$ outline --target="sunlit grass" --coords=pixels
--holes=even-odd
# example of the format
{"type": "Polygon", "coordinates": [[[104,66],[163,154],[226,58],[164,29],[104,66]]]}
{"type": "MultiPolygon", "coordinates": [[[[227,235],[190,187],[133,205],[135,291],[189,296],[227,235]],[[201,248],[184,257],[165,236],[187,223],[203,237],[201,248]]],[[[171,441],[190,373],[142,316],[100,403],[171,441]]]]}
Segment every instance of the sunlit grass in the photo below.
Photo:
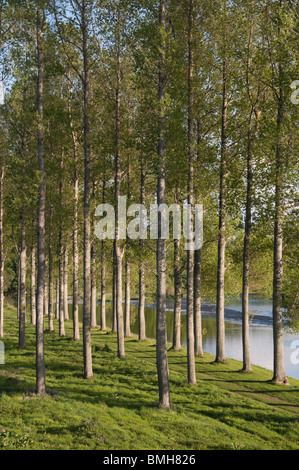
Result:
{"type": "Polygon", "coordinates": [[[54,333],[45,332],[46,370],[47,396],[41,397],[35,396],[35,328],[27,323],[26,350],[18,350],[18,328],[15,309],[9,306],[5,310],[5,332],[6,364],[0,368],[0,448],[9,449],[148,449],[152,450],[241,449],[299,449],[299,381],[290,379],[291,387],[271,384],[271,372],[256,366],[251,374],[240,373],[241,364],[233,359],[222,365],[213,363],[214,357],[208,354],[202,359],[197,359],[197,387],[187,385],[186,362],[186,350],[175,352],[168,348],[172,407],[169,411],[158,408],[158,391],[155,361],[155,341],[138,342],[136,336],[126,340],[126,357],[120,360],[116,356],[117,346],[116,335],[92,329],[94,377],[87,381],[83,379],[82,341],[76,342],[72,340],[72,322],[66,322],[66,337],[60,339],[56,320],[54,333]]]}

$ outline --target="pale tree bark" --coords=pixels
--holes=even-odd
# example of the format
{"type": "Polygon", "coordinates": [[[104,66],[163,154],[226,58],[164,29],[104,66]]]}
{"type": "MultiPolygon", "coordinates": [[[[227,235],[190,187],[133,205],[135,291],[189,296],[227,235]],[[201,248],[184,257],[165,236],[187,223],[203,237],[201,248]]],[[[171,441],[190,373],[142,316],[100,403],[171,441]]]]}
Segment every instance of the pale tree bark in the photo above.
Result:
{"type": "Polygon", "coordinates": [[[50,265],[50,262],[49,264],[49,287],[48,306],[48,311],[49,319],[48,317],[49,325],[49,330],[50,332],[54,331],[53,316],[54,318],[53,309],[53,269],[50,265]]]}
{"type": "MultiPolygon", "coordinates": [[[[193,218],[194,196],[194,159],[195,155],[194,142],[194,122],[193,109],[194,105],[193,86],[194,65],[193,38],[193,26],[194,4],[194,0],[189,0],[189,7],[188,30],[188,51],[189,55],[188,62],[188,142],[189,164],[188,191],[188,203],[192,208],[189,220],[191,232],[194,222],[193,218]]],[[[187,353],[188,375],[188,384],[196,384],[195,357],[194,322],[194,249],[190,247],[187,253],[187,353]]]]}
{"type": "Polygon", "coordinates": [[[216,328],[217,332],[216,343],[216,355],[215,362],[226,362],[225,349],[225,331],[224,312],[225,296],[224,292],[225,282],[225,257],[226,235],[226,190],[227,168],[227,112],[228,108],[227,91],[227,65],[226,52],[225,50],[222,67],[222,110],[221,151],[220,174],[219,214],[218,248],[217,288],[216,305],[216,328]]]}
{"type": "Polygon", "coordinates": [[[202,336],[202,326],[201,303],[201,259],[202,251],[203,250],[199,249],[195,251],[194,266],[194,320],[195,342],[195,357],[203,357],[204,355],[203,351],[202,336]]]}
{"type": "Polygon", "coordinates": [[[125,265],[125,337],[127,338],[131,337],[131,333],[130,314],[131,305],[130,292],[130,263],[128,259],[127,258],[125,265]]]}
{"type": "MultiPolygon", "coordinates": [[[[202,248],[196,250],[194,256],[194,324],[195,346],[195,357],[204,357],[203,345],[203,341],[202,334],[203,336],[202,325],[202,306],[201,283],[202,261],[202,248]]],[[[198,148],[197,153],[197,158],[200,162],[200,151],[199,151],[201,139],[200,127],[200,118],[199,116],[196,123],[197,129],[197,144],[198,148]]],[[[197,187],[195,191],[195,197],[198,197],[200,193],[200,177],[198,182],[197,187]]],[[[199,172],[201,172],[201,168],[199,168],[199,172]]]]}
{"type": "Polygon", "coordinates": [[[56,305],[55,310],[55,317],[58,321],[59,319],[59,289],[60,291],[59,282],[59,274],[56,279],[56,302],[55,300],[56,305]]]}
{"type": "MultiPolygon", "coordinates": [[[[91,271],[91,328],[96,328],[97,326],[97,315],[96,317],[97,311],[97,293],[96,272],[96,252],[97,254],[95,238],[93,238],[91,249],[91,266],[92,264],[91,271]]],[[[95,224],[95,217],[93,217],[93,232],[94,234],[95,224]]]]}
{"type": "Polygon", "coordinates": [[[246,79],[247,93],[251,106],[248,124],[247,143],[247,179],[246,202],[245,227],[244,233],[243,256],[243,267],[242,290],[242,337],[243,359],[243,372],[252,372],[250,352],[250,339],[249,316],[249,297],[250,255],[250,242],[252,227],[252,207],[253,185],[253,149],[254,137],[252,130],[252,125],[254,113],[254,107],[250,90],[249,76],[250,70],[250,55],[252,42],[253,24],[251,24],[248,46],[248,53],[246,71],[246,79]]]}
{"type": "MultiPolygon", "coordinates": [[[[139,330],[139,341],[143,341],[146,340],[145,312],[145,279],[144,254],[144,240],[140,238],[140,251],[139,274],[139,299],[138,308],[139,330]]],[[[141,176],[140,189],[140,204],[143,205],[145,204],[145,177],[144,164],[142,159],[141,163],[140,176],[141,176]]]]}
{"type": "Polygon", "coordinates": [[[78,280],[79,268],[79,261],[78,238],[78,211],[79,189],[78,161],[78,142],[76,134],[74,130],[72,118],[71,107],[69,101],[69,113],[73,144],[74,166],[74,173],[73,184],[74,196],[73,219],[73,301],[72,305],[73,327],[73,338],[76,342],[80,339],[79,324],[79,309],[78,305],[79,295],[79,284],[78,280]]]}
{"type": "Polygon", "coordinates": [[[242,291],[242,337],[243,359],[243,372],[252,372],[250,352],[250,343],[249,310],[249,298],[250,288],[249,284],[250,268],[250,243],[252,228],[252,211],[253,189],[253,145],[256,139],[257,135],[259,112],[252,107],[249,119],[249,123],[247,149],[247,180],[246,203],[245,226],[244,234],[243,257],[243,268],[242,291]],[[252,129],[252,122],[254,112],[256,116],[257,122],[255,129],[252,129]]]}
{"type": "Polygon", "coordinates": [[[63,233],[62,228],[60,228],[59,237],[59,336],[65,336],[65,327],[64,320],[65,322],[64,303],[64,264],[63,241],[63,233]]]}
{"type": "Polygon", "coordinates": [[[62,152],[60,164],[60,181],[59,185],[60,207],[61,215],[59,225],[58,255],[59,271],[59,332],[59,336],[65,336],[65,327],[64,322],[65,318],[64,307],[64,248],[63,250],[64,237],[62,217],[63,209],[63,152],[62,152]]]}
{"type": "Polygon", "coordinates": [[[181,349],[181,312],[182,290],[182,276],[180,262],[180,240],[176,239],[174,241],[174,287],[175,291],[174,310],[174,317],[173,340],[173,350],[180,351],[181,349]]]}
{"type": "Polygon", "coordinates": [[[68,305],[68,250],[67,246],[65,246],[64,251],[64,258],[63,275],[63,279],[64,287],[63,291],[64,299],[64,319],[69,322],[68,305]]]}
{"type": "Polygon", "coordinates": [[[75,155],[75,161],[74,184],[74,216],[73,239],[73,307],[73,338],[76,342],[80,339],[79,324],[79,309],[78,305],[79,295],[78,283],[79,263],[78,237],[78,196],[79,182],[76,164],[77,159],[76,158],[77,152],[75,155]]]}
{"type": "MultiPolygon", "coordinates": [[[[165,239],[162,238],[161,229],[161,212],[158,215],[158,231],[156,261],[157,265],[157,306],[156,329],[156,356],[158,380],[159,392],[159,403],[162,408],[170,408],[170,392],[167,351],[166,309],[166,250],[165,239]]],[[[165,130],[166,126],[165,105],[166,60],[164,39],[162,36],[166,29],[165,0],[160,0],[159,17],[159,25],[162,31],[161,38],[159,68],[159,118],[158,122],[159,128],[158,153],[158,169],[157,192],[157,205],[165,204],[166,198],[165,178],[166,168],[166,153],[165,130]]]]}
{"type": "Polygon", "coordinates": [[[107,328],[106,323],[106,262],[105,243],[103,239],[101,242],[101,330],[105,332],[107,328]]]}
{"type": "Polygon", "coordinates": [[[81,5],[81,20],[82,40],[83,62],[83,112],[84,134],[84,251],[83,257],[84,261],[83,273],[84,279],[84,292],[83,315],[83,348],[84,370],[84,379],[92,378],[93,374],[91,347],[91,333],[90,329],[91,321],[91,265],[90,261],[91,251],[90,204],[90,196],[91,192],[90,179],[91,153],[90,132],[89,114],[90,110],[90,86],[89,73],[88,50],[88,33],[87,8],[86,1],[82,0],[81,5]]]}
{"type": "Polygon", "coordinates": [[[120,246],[117,243],[116,248],[117,257],[116,258],[117,263],[116,266],[116,282],[117,288],[116,297],[117,319],[117,327],[118,349],[118,357],[120,358],[125,356],[124,333],[124,319],[123,315],[122,296],[122,255],[120,246]]]}
{"type": "Polygon", "coordinates": [[[18,348],[25,348],[26,346],[25,332],[26,326],[26,249],[27,251],[26,242],[26,238],[25,223],[23,217],[22,218],[21,240],[20,259],[20,302],[19,325],[19,339],[18,348]]]}
{"type": "MultiPolygon", "coordinates": [[[[146,340],[146,336],[145,313],[145,273],[144,262],[142,258],[140,262],[139,273],[139,302],[138,307],[139,329],[139,341],[144,341],[146,340]]],[[[144,244],[144,240],[140,240],[140,243],[143,248],[144,244]]],[[[141,251],[141,257],[142,255],[143,249],[142,247],[141,251]]]]}
{"type": "Polygon", "coordinates": [[[117,311],[116,292],[116,256],[115,241],[114,239],[113,246],[113,270],[112,293],[113,314],[112,329],[111,331],[114,333],[117,332],[117,311]]]}
{"type": "MultiPolygon", "coordinates": [[[[129,256],[130,241],[128,236],[126,241],[125,268],[125,311],[124,334],[126,338],[131,337],[131,297],[130,299],[131,293],[131,269],[129,256]]],[[[131,192],[130,190],[131,182],[130,178],[131,174],[130,157],[128,157],[127,162],[127,197],[128,205],[130,205],[131,197],[131,192]]]]}
{"type": "MultiPolygon", "coordinates": [[[[106,331],[107,327],[106,326],[106,257],[105,244],[105,240],[102,240],[101,243],[101,329],[102,331],[106,331]]],[[[103,205],[105,202],[105,193],[106,189],[105,174],[104,177],[102,195],[102,199],[103,205]]]]}
{"type": "Polygon", "coordinates": [[[250,350],[249,323],[249,284],[250,262],[250,239],[252,223],[251,219],[252,217],[252,179],[253,175],[252,170],[252,160],[251,137],[249,132],[248,142],[247,165],[247,198],[246,205],[245,228],[244,240],[243,257],[243,269],[242,292],[242,336],[243,358],[243,371],[250,372],[252,371],[251,367],[250,350]]]}
{"type": "Polygon", "coordinates": [[[49,240],[48,263],[48,270],[49,286],[48,307],[48,311],[49,319],[48,317],[49,325],[49,330],[50,332],[54,331],[53,318],[54,314],[53,305],[53,240],[52,225],[53,211],[53,207],[51,203],[50,208],[50,215],[49,240]]]}
{"type": "MultiPolygon", "coordinates": [[[[48,316],[48,285],[46,277],[46,275],[45,275],[44,292],[44,316],[48,316]]],[[[46,272],[47,270],[47,263],[45,266],[46,272]]]]}
{"type": "Polygon", "coordinates": [[[116,112],[115,116],[116,136],[115,174],[115,198],[116,202],[115,233],[115,246],[116,268],[116,275],[115,279],[116,291],[116,306],[117,324],[118,358],[125,357],[124,328],[123,308],[122,301],[122,265],[123,251],[120,240],[118,223],[119,219],[118,215],[119,209],[119,202],[121,182],[120,153],[120,99],[121,77],[121,58],[120,54],[121,30],[121,18],[120,11],[118,8],[117,17],[117,53],[116,84],[116,112]]]}
{"type": "MultiPolygon", "coordinates": [[[[21,217],[21,239],[18,254],[19,264],[18,283],[19,281],[18,290],[18,308],[19,330],[19,348],[26,348],[25,341],[26,315],[26,249],[27,251],[26,242],[26,237],[25,214],[24,208],[23,207],[21,217]]],[[[24,124],[23,129],[21,140],[21,158],[26,159],[27,135],[27,131],[26,124],[24,124]]],[[[25,86],[22,94],[23,100],[22,110],[25,114],[27,105],[27,91],[25,86]]],[[[24,174],[24,167],[23,172],[24,174]]]]}
{"type": "Polygon", "coordinates": [[[38,235],[37,290],[36,332],[36,393],[39,395],[44,395],[46,391],[45,380],[44,336],[43,319],[43,303],[44,289],[45,267],[45,214],[46,192],[45,166],[44,157],[44,136],[43,113],[43,100],[44,94],[43,90],[44,76],[43,39],[43,2],[38,0],[37,7],[37,45],[38,67],[37,99],[38,121],[37,143],[38,151],[38,167],[41,177],[39,188],[38,215],[38,235]]]}
{"type": "Polygon", "coordinates": [[[30,285],[31,291],[30,290],[31,299],[31,322],[34,326],[36,323],[36,248],[37,247],[33,246],[31,252],[31,287],[30,285]]]}
{"type": "Polygon", "coordinates": [[[276,177],[275,186],[275,215],[274,238],[273,261],[274,274],[273,275],[273,333],[274,361],[273,382],[289,385],[289,383],[285,373],[284,356],[282,313],[282,291],[283,269],[283,232],[284,202],[284,167],[283,132],[285,108],[285,99],[283,87],[283,67],[279,63],[279,92],[277,100],[277,141],[276,150],[275,173],[276,177]]]}
{"type": "Polygon", "coordinates": [[[92,261],[91,280],[91,328],[96,328],[97,326],[96,310],[97,306],[96,300],[97,298],[96,274],[96,248],[93,243],[92,248],[91,257],[92,261]]]}

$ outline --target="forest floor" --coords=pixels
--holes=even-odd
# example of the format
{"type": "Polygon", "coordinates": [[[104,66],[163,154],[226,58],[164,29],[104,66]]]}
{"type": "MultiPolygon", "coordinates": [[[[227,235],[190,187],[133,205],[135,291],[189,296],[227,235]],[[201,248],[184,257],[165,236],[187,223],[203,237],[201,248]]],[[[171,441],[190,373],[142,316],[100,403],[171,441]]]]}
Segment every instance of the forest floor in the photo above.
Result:
{"type": "Polygon", "coordinates": [[[66,322],[66,337],[59,337],[57,319],[54,333],[45,332],[45,349],[47,396],[39,397],[34,394],[35,384],[35,328],[27,322],[26,329],[26,349],[18,349],[18,327],[15,308],[7,306],[5,310],[5,365],[0,365],[0,449],[71,450],[245,450],[299,450],[299,380],[290,379],[290,386],[271,384],[272,372],[259,367],[253,367],[253,373],[240,372],[242,364],[235,360],[230,360],[225,364],[213,364],[214,357],[208,354],[196,360],[198,386],[188,386],[187,381],[187,361],[185,348],[180,352],[168,351],[172,410],[163,410],[157,406],[158,390],[155,359],[155,340],[138,342],[136,336],[126,339],[126,358],[117,359],[117,339],[115,334],[101,332],[98,328],[92,331],[94,377],[88,381],[83,379],[82,340],[76,343],[72,339],[72,322],[66,322]]]}

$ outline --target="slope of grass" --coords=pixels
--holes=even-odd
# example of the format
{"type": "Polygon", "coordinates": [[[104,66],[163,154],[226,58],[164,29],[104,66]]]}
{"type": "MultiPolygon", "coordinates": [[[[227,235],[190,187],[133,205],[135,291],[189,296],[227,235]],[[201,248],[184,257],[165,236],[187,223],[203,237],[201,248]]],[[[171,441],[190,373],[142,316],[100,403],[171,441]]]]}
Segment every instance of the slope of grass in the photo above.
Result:
{"type": "Polygon", "coordinates": [[[129,450],[216,450],[299,449],[299,381],[290,379],[291,387],[271,384],[272,372],[254,366],[252,374],[240,373],[241,363],[230,359],[227,364],[214,364],[211,354],[197,360],[197,386],[188,386],[186,379],[186,349],[179,352],[169,351],[169,362],[172,408],[169,412],[156,406],[158,396],[154,340],[139,343],[135,337],[126,340],[126,358],[119,360],[116,354],[116,335],[102,332],[95,328],[92,332],[94,378],[87,381],[83,379],[82,354],[82,341],[76,342],[72,341],[72,323],[67,321],[66,337],[60,338],[57,333],[45,332],[46,370],[47,396],[38,398],[34,393],[35,385],[35,331],[32,325],[27,324],[26,349],[22,350],[17,348],[18,330],[15,308],[7,307],[5,311],[5,331],[6,365],[0,365],[0,449],[86,449],[129,450]]]}

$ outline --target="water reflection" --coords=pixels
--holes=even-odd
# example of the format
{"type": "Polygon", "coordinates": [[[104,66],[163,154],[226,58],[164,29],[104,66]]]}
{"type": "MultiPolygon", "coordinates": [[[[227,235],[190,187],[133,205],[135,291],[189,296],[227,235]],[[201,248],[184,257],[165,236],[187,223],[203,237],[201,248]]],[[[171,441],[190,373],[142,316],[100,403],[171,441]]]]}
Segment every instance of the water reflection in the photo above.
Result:
{"type": "MultiPolygon", "coordinates": [[[[251,357],[252,363],[273,371],[273,339],[271,326],[257,325],[251,324],[250,329],[251,357]]],[[[232,321],[225,321],[226,345],[226,357],[242,361],[242,327],[240,322],[232,321]]],[[[299,364],[293,364],[294,360],[294,352],[295,342],[299,337],[295,335],[284,333],[284,349],[286,374],[290,377],[299,379],[299,364]]],[[[202,326],[205,332],[203,339],[203,350],[215,355],[216,347],[216,321],[215,316],[207,316],[202,317],[202,326]]],[[[146,328],[146,334],[148,338],[155,338],[156,324],[156,310],[153,308],[145,308],[146,328]]],[[[131,332],[138,335],[138,309],[136,305],[131,305],[131,332]]],[[[173,312],[167,312],[167,340],[172,343],[173,331],[173,312]]],[[[182,314],[181,321],[181,337],[182,345],[186,346],[187,342],[186,325],[186,316],[182,314]]],[[[107,303],[107,327],[111,329],[113,316],[111,303],[107,303]]],[[[97,305],[97,320],[99,326],[100,324],[100,305],[97,305]]],[[[80,320],[82,323],[82,311],[83,307],[81,303],[79,306],[79,314],[80,320]]],[[[69,316],[72,316],[72,306],[69,304],[69,316]]]]}
{"type": "MultiPolygon", "coordinates": [[[[272,301],[270,300],[262,299],[258,298],[253,295],[249,295],[249,312],[253,314],[258,316],[260,315],[265,316],[272,317],[272,301]]],[[[242,297],[233,299],[227,301],[225,307],[231,309],[235,311],[242,312],[242,297]]]]}

